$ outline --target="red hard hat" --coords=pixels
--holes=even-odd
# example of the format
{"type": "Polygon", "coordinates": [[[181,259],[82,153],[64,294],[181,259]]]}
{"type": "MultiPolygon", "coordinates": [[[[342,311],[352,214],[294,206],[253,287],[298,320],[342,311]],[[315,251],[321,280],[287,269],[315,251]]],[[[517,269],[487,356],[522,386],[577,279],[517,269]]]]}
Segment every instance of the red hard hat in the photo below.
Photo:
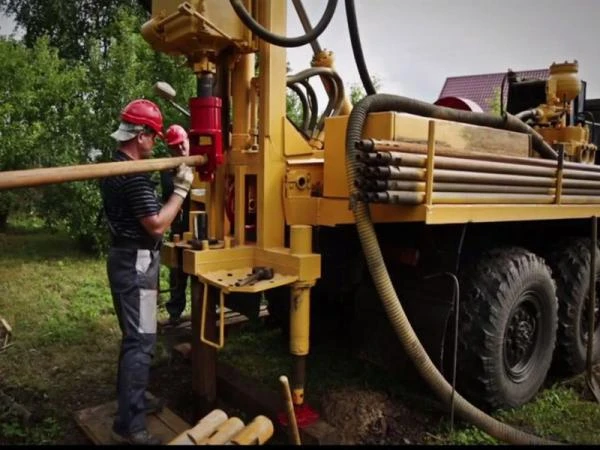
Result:
{"type": "Polygon", "coordinates": [[[145,125],[149,127],[154,131],[162,138],[163,119],[160,110],[156,104],[151,101],[144,99],[138,99],[131,102],[122,109],[121,116],[121,120],[132,124],[141,125],[145,125]]]}
{"type": "Polygon", "coordinates": [[[188,135],[184,128],[177,124],[173,124],[167,129],[165,137],[166,137],[166,142],[168,146],[173,146],[181,144],[187,137],[188,135]]]}

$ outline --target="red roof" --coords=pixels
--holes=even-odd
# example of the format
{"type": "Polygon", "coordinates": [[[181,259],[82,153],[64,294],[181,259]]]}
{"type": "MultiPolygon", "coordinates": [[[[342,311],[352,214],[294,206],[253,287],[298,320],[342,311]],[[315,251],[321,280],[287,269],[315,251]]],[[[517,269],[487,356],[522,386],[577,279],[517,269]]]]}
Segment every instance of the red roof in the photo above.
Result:
{"type": "MultiPolygon", "coordinates": [[[[495,91],[501,89],[501,84],[506,72],[497,73],[449,77],[448,76],[438,98],[450,96],[465,98],[475,102],[486,112],[490,111],[490,104],[493,100],[495,91]]],[[[516,71],[518,77],[541,79],[546,79],[549,75],[549,69],[538,69],[538,70],[516,71]]],[[[505,84],[504,101],[506,105],[507,91],[505,84]]]]}

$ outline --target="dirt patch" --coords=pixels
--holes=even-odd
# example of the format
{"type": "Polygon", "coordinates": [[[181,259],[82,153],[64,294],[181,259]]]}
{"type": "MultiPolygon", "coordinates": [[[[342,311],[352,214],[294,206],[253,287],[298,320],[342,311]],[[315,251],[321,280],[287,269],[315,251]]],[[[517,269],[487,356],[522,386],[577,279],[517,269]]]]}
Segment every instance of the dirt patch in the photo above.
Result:
{"type": "Polygon", "coordinates": [[[354,445],[359,444],[375,445],[398,444],[422,444],[427,442],[427,431],[432,425],[431,419],[421,414],[405,405],[394,400],[384,393],[369,390],[342,389],[330,392],[322,399],[323,416],[326,421],[339,430],[342,440],[342,444],[354,445]]]}

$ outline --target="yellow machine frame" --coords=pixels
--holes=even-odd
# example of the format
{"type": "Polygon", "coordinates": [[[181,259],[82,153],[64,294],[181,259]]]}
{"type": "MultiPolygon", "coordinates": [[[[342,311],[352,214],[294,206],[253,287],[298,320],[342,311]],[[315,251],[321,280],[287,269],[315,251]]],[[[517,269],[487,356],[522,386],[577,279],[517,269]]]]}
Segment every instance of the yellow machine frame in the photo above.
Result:
{"type": "MultiPolygon", "coordinates": [[[[214,70],[223,48],[234,49],[227,60],[231,74],[232,120],[231,147],[226,150],[225,163],[218,170],[214,181],[205,185],[206,196],[192,195],[192,210],[205,203],[209,219],[209,237],[219,241],[220,245],[210,246],[206,241],[202,250],[193,249],[187,242],[194,236],[187,232],[180,240],[164,244],[162,255],[163,264],[175,268],[182,260],[183,270],[204,286],[204,296],[195,298],[202,303],[201,314],[195,304],[197,319],[201,321],[200,341],[208,347],[219,350],[224,345],[223,320],[218,335],[207,331],[211,305],[208,293],[209,285],[219,290],[221,313],[224,307],[224,295],[234,292],[255,293],[275,287],[290,286],[291,316],[290,353],[296,357],[292,387],[294,403],[301,406],[304,396],[304,359],[309,351],[310,290],[321,274],[321,258],[311,248],[312,226],[355,223],[349,204],[345,160],[345,133],[348,115],[326,119],[323,150],[307,140],[286,120],[286,50],[257,39],[241,24],[229,2],[221,0],[196,0],[179,4],[178,0],[152,0],[152,18],[142,28],[143,37],[158,51],[187,57],[190,68],[195,72],[214,70]],[[248,177],[256,177],[256,242],[250,242],[246,233],[244,213],[248,177]],[[232,175],[235,181],[235,220],[233,237],[226,234],[229,224],[224,213],[225,179],[232,175]],[[271,266],[275,272],[273,279],[258,282],[251,286],[236,287],[235,282],[249,274],[254,266],[271,266]],[[254,74],[255,52],[260,54],[258,77],[254,74]],[[322,186],[322,196],[311,195],[311,187],[322,186]],[[285,247],[286,225],[290,226],[290,245],[285,247]]],[[[546,201],[517,205],[511,200],[494,204],[438,203],[434,186],[434,160],[437,147],[455,153],[478,151],[526,158],[532,153],[530,138],[525,134],[394,113],[376,113],[369,116],[363,136],[384,141],[404,141],[422,145],[427,158],[424,202],[416,205],[370,205],[372,222],[420,222],[435,224],[585,218],[600,215],[600,204],[595,200],[581,204],[565,204],[561,201],[562,171],[557,165],[546,201]]],[[[261,25],[275,34],[286,35],[286,2],[279,0],[246,1],[245,5],[261,25]]]]}

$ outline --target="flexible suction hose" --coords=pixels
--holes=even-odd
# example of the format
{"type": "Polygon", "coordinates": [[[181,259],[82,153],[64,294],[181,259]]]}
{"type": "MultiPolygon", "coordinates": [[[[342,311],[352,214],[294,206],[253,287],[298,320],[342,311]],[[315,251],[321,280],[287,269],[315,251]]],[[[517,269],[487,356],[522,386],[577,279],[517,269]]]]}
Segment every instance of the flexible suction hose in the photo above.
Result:
{"type": "Polygon", "coordinates": [[[371,95],[376,94],[376,90],[373,84],[366,65],[360,39],[356,15],[354,0],[346,0],[345,4],[347,20],[351,42],[352,49],[362,83],[367,95],[371,95]]]}
{"type": "Polygon", "coordinates": [[[230,3],[240,20],[255,34],[265,41],[271,44],[282,47],[298,47],[304,45],[313,41],[325,30],[332,18],[337,5],[337,0],[328,0],[324,14],[314,29],[304,35],[290,38],[274,34],[255,21],[253,17],[248,13],[241,0],[230,0],[230,3]]]}
{"type": "MultiPolygon", "coordinates": [[[[367,205],[362,202],[356,202],[352,207],[360,240],[369,270],[387,315],[405,350],[422,376],[445,405],[450,405],[453,399],[458,415],[497,439],[513,444],[557,444],[557,442],[547,440],[524,432],[507,425],[493,418],[471,404],[456,392],[434,365],[415,333],[404,311],[388,274],[367,205]]],[[[467,123],[473,123],[500,128],[495,116],[491,116],[480,113],[472,117],[475,113],[465,114],[461,111],[438,107],[411,99],[383,94],[378,94],[366,97],[357,104],[352,111],[349,118],[346,137],[346,164],[349,192],[353,195],[355,176],[357,169],[354,144],[362,138],[363,127],[370,112],[393,111],[405,112],[432,117],[437,117],[467,123]]],[[[509,117],[507,124],[513,124],[509,117]]]]}

